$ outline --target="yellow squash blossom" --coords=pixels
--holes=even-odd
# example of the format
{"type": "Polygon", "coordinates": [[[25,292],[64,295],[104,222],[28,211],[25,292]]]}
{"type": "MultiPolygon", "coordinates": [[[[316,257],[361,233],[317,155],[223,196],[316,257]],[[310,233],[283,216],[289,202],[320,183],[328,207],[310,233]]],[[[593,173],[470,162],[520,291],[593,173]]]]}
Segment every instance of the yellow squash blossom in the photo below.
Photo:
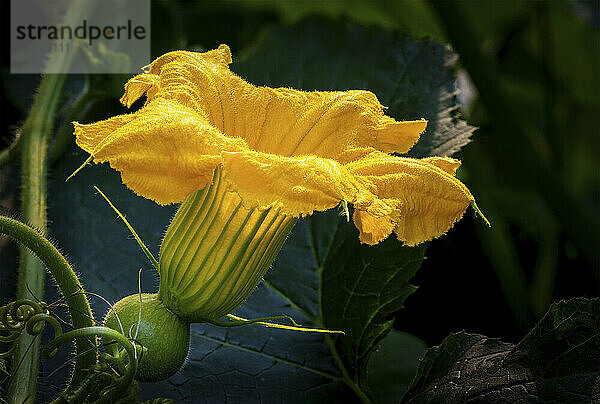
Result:
{"type": "Polygon", "coordinates": [[[230,72],[231,52],[225,44],[217,49],[203,53],[176,51],[161,56],[150,65],[147,71],[132,78],[126,85],[121,102],[129,107],[145,93],[148,99],[140,110],[91,124],[75,124],[76,143],[91,155],[96,163],[107,162],[121,173],[123,182],[136,193],[160,204],[183,203],[168,230],[160,251],[160,299],[174,312],[188,321],[216,320],[238,307],[252,291],[274,259],[297,218],[335,207],[344,201],[354,206],[353,220],[363,243],[376,244],[394,232],[405,245],[412,246],[442,235],[460,218],[474,199],[469,190],[453,175],[461,162],[450,158],[415,159],[395,156],[389,153],[405,153],[416,143],[427,124],[426,120],[398,121],[384,115],[384,108],[373,93],[366,91],[307,92],[286,88],[257,87],[230,72]]]}

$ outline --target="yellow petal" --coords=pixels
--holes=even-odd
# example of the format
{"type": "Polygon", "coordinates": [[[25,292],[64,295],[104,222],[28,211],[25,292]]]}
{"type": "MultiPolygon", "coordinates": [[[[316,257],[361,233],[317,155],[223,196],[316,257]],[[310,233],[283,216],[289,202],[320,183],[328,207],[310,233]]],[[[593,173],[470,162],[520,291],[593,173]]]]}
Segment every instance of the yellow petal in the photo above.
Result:
{"type": "Polygon", "coordinates": [[[129,108],[139,98],[148,91],[148,98],[151,99],[158,89],[157,84],[159,77],[153,74],[139,74],[127,82],[125,86],[125,92],[120,101],[123,104],[129,108]]]}
{"type": "Polygon", "coordinates": [[[338,205],[341,200],[355,200],[360,191],[354,179],[341,165],[334,161],[313,156],[307,156],[298,158],[278,156],[259,152],[246,152],[242,153],[223,153],[224,176],[231,186],[241,197],[246,207],[251,208],[257,207],[261,209],[272,207],[279,209],[282,214],[297,217],[332,208],[338,205]]]}
{"type": "Polygon", "coordinates": [[[359,238],[362,243],[374,245],[384,240],[391,234],[395,227],[392,219],[388,216],[377,217],[370,214],[368,212],[355,209],[353,216],[354,225],[359,229],[359,238]]]}
{"type": "Polygon", "coordinates": [[[169,52],[161,56],[151,63],[149,70],[150,75],[159,73],[164,65],[174,61],[182,61],[195,64],[208,63],[212,65],[224,67],[226,68],[232,61],[230,49],[227,45],[222,44],[216,49],[205,52],[175,51],[169,52]]]}
{"type": "MultiPolygon", "coordinates": [[[[364,187],[368,187],[376,196],[395,208],[389,216],[394,226],[394,231],[400,240],[410,246],[418,244],[446,233],[463,214],[474,197],[463,184],[445,169],[451,168],[452,161],[445,159],[420,160],[390,156],[382,153],[372,153],[364,158],[344,166],[364,187]]],[[[368,223],[367,227],[362,226],[368,233],[380,236],[388,232],[389,222],[369,220],[361,216],[361,223],[368,223]],[[380,229],[374,229],[379,223],[380,229]]],[[[373,237],[363,233],[362,227],[358,226],[361,231],[361,240],[373,237]]],[[[359,210],[368,210],[360,207],[359,210]]]]}
{"type": "Polygon", "coordinates": [[[80,124],[76,122],[73,122],[77,145],[88,153],[92,154],[100,142],[107,138],[116,131],[136,118],[134,114],[127,114],[117,116],[91,124],[80,124]]]}
{"type": "Polygon", "coordinates": [[[296,156],[309,154],[335,159],[349,147],[372,147],[387,152],[405,153],[415,144],[428,123],[424,120],[400,122],[384,115],[382,106],[372,92],[360,90],[329,92],[308,92],[285,88],[275,89],[251,85],[230,71],[231,55],[228,47],[222,44],[217,50],[201,53],[177,51],[166,54],[152,63],[148,74],[135,76],[127,87],[123,102],[129,105],[142,94],[144,88],[153,89],[148,95],[149,100],[159,97],[176,101],[185,105],[207,119],[208,123],[229,137],[242,137],[253,150],[286,156],[296,156]]]}
{"type": "Polygon", "coordinates": [[[375,147],[379,150],[388,153],[398,153],[402,154],[408,152],[418,140],[420,136],[425,130],[427,125],[427,121],[423,119],[414,121],[396,121],[390,117],[384,116],[379,124],[378,143],[375,147]]]}
{"type": "Polygon", "coordinates": [[[453,176],[455,175],[458,168],[460,167],[461,163],[459,160],[451,158],[445,157],[429,157],[421,160],[423,161],[432,164],[450,174],[453,176]]]}
{"type": "Polygon", "coordinates": [[[75,124],[75,134],[78,145],[94,156],[94,161],[99,163],[108,161],[113,168],[121,172],[123,182],[135,192],[160,204],[178,203],[193,191],[200,189],[210,182],[214,168],[222,161],[221,155],[222,151],[235,151],[248,148],[243,141],[236,139],[228,139],[215,129],[201,120],[194,112],[178,104],[157,98],[134,114],[120,116],[88,125],[75,124]]]}
{"type": "Polygon", "coordinates": [[[253,93],[254,98],[240,104],[238,108],[249,112],[245,122],[246,132],[240,133],[255,150],[287,156],[315,155],[326,158],[336,159],[349,148],[358,147],[373,147],[382,151],[405,153],[414,145],[426,127],[427,121],[397,122],[383,114],[383,108],[373,93],[367,91],[323,92],[314,92],[310,93],[288,89],[269,89],[261,88],[253,93]],[[278,134],[273,137],[268,134],[278,134]]]}

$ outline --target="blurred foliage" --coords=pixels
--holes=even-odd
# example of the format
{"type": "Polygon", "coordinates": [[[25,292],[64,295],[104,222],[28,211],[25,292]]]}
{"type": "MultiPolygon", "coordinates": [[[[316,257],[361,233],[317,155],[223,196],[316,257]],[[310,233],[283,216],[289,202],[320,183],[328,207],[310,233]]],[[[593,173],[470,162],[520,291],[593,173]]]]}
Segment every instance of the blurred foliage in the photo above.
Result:
{"type": "Polygon", "coordinates": [[[412,35],[416,37],[429,37],[442,41],[445,37],[435,14],[427,2],[422,0],[407,0],[403,1],[387,0],[376,0],[372,1],[358,0],[336,1],[298,0],[279,1],[275,0],[255,0],[250,2],[242,0],[226,0],[233,6],[256,10],[266,10],[275,12],[286,25],[296,23],[309,16],[318,15],[334,18],[342,17],[362,25],[379,27],[412,35]]]}
{"type": "Polygon", "coordinates": [[[470,183],[495,226],[495,232],[479,232],[479,238],[517,319],[524,325],[543,314],[553,299],[556,279],[565,276],[572,278],[581,270],[596,285],[600,285],[599,245],[600,235],[600,161],[595,155],[600,148],[599,124],[600,104],[597,96],[600,92],[600,32],[574,13],[573,2],[495,2],[492,8],[478,2],[451,2],[435,3],[435,7],[444,18],[451,42],[460,54],[463,66],[471,76],[479,94],[472,107],[470,121],[481,128],[478,134],[480,139],[462,154],[470,183]],[[587,267],[573,268],[558,262],[561,249],[571,256],[581,256],[587,267]],[[524,262],[528,254],[534,255],[532,262],[524,262]],[[525,241],[531,241],[525,252],[525,241]]]}

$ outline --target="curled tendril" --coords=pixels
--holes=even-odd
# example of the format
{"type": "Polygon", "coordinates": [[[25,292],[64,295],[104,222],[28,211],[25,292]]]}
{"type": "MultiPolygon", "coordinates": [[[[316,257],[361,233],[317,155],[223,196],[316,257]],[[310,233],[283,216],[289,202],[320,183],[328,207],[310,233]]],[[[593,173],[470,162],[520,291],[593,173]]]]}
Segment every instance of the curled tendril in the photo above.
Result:
{"type": "Polygon", "coordinates": [[[0,351],[0,360],[10,356],[14,350],[16,346],[15,342],[26,327],[28,333],[32,335],[37,335],[43,331],[45,322],[50,322],[54,328],[55,336],[62,334],[62,330],[54,318],[50,315],[43,302],[38,302],[26,299],[21,299],[0,307],[0,343],[10,344],[10,347],[4,351],[0,351]]]}
{"type": "MultiPolygon", "coordinates": [[[[31,335],[37,335],[41,333],[44,329],[45,323],[49,323],[53,327],[54,333],[54,339],[62,335],[63,331],[57,319],[48,314],[44,313],[40,313],[32,316],[27,322],[26,328],[27,332],[31,335]]],[[[57,350],[51,354],[53,356],[59,351],[57,350]]]]}
{"type": "Polygon", "coordinates": [[[55,338],[44,347],[41,352],[42,357],[48,359],[54,356],[62,345],[74,339],[99,336],[106,340],[114,341],[114,343],[105,344],[107,351],[100,355],[98,364],[90,369],[80,383],[68,393],[62,393],[60,397],[65,402],[81,402],[87,398],[94,397],[97,403],[108,403],[123,395],[132,384],[137,371],[138,361],[136,357],[136,349],[133,342],[120,333],[107,327],[94,326],[92,327],[85,327],[69,331],[55,338]]]}
{"type": "Polygon", "coordinates": [[[10,356],[15,348],[18,337],[24,330],[32,336],[41,334],[45,328],[45,324],[50,324],[54,332],[54,338],[42,349],[41,354],[43,358],[50,359],[58,353],[62,345],[77,339],[102,337],[106,341],[112,341],[103,345],[107,351],[99,355],[97,364],[86,370],[86,375],[71,389],[60,394],[56,402],[79,403],[91,398],[98,403],[110,403],[124,394],[133,383],[139,361],[136,348],[140,348],[144,352],[143,346],[133,339],[129,339],[117,331],[101,326],[84,327],[64,332],[58,320],[49,313],[47,304],[26,299],[22,299],[0,307],[0,343],[11,344],[8,349],[0,352],[0,359],[10,356]]]}
{"type": "Polygon", "coordinates": [[[0,320],[2,329],[13,330],[20,330],[24,327],[27,320],[35,314],[44,313],[45,310],[40,303],[26,299],[20,299],[0,308],[0,320]]]}

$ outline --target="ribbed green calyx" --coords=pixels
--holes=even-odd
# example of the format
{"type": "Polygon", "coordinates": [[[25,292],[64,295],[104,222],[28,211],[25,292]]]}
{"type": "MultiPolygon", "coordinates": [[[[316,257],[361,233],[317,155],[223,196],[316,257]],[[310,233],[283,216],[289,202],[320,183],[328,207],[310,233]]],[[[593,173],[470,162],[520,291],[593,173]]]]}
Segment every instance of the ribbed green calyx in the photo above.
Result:
{"type": "Polygon", "coordinates": [[[246,300],[272,263],[296,221],[295,218],[278,214],[276,209],[261,210],[244,208],[240,197],[234,192],[229,191],[218,167],[214,174],[212,184],[188,196],[182,204],[169,227],[161,247],[159,261],[160,283],[159,296],[166,306],[182,318],[191,322],[201,322],[219,319],[234,310],[246,300]]]}

